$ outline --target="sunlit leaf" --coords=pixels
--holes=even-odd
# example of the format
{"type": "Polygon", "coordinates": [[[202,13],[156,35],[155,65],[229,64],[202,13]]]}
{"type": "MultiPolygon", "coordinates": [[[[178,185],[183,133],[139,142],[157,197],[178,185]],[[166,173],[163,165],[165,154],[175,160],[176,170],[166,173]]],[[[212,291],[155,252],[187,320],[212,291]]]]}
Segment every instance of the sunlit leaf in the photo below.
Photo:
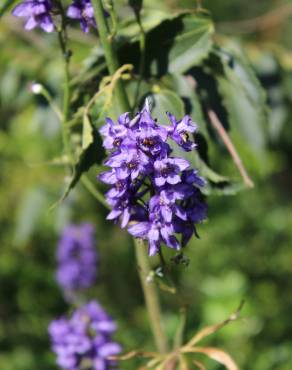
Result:
{"type": "MultiPolygon", "coordinates": [[[[170,72],[173,73],[182,73],[186,71],[191,67],[199,64],[208,54],[212,46],[212,34],[214,29],[212,21],[206,13],[196,13],[188,14],[181,14],[172,19],[166,20],[147,33],[146,51],[145,58],[145,63],[146,69],[145,74],[158,75],[160,76],[170,72]]],[[[139,62],[139,43],[123,45],[120,50],[120,58],[123,64],[130,63],[136,66],[139,62]]]]}
{"type": "Polygon", "coordinates": [[[266,144],[266,134],[268,126],[268,121],[266,101],[266,96],[254,72],[246,60],[244,56],[231,48],[231,54],[227,54],[220,49],[216,53],[216,57],[219,57],[223,69],[221,73],[215,73],[215,77],[218,83],[218,87],[223,99],[223,103],[228,113],[231,130],[234,126],[242,136],[255,151],[259,152],[263,150],[266,144]]]}
{"type": "Polygon", "coordinates": [[[162,89],[155,93],[150,95],[151,101],[150,99],[150,104],[153,104],[152,111],[152,115],[162,124],[169,124],[166,112],[170,112],[178,118],[182,118],[184,115],[184,106],[183,102],[179,96],[173,91],[164,89],[162,89]]]}

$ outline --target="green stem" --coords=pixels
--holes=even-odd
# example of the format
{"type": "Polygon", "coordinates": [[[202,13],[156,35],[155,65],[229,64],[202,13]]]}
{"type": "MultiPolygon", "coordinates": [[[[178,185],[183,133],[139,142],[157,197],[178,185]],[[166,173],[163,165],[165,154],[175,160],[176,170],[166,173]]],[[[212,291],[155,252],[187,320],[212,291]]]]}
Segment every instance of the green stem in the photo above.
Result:
{"type": "MultiPolygon", "coordinates": [[[[144,244],[141,240],[135,240],[136,256],[139,267],[139,271],[140,277],[150,321],[150,324],[157,348],[162,353],[166,352],[168,348],[167,338],[162,328],[162,316],[161,314],[159,300],[156,288],[153,282],[147,282],[146,278],[149,274],[151,270],[150,269],[148,257],[144,244]]],[[[103,6],[101,0],[91,0],[94,8],[95,17],[99,32],[101,44],[102,44],[108,69],[111,75],[113,75],[119,67],[118,59],[114,47],[109,28],[105,18],[103,6]]],[[[121,111],[130,111],[130,107],[127,95],[121,80],[118,80],[116,86],[117,97],[121,111]]]]}
{"type": "MultiPolygon", "coordinates": [[[[113,42],[105,16],[103,6],[101,0],[92,0],[92,4],[94,8],[94,12],[96,21],[98,28],[100,39],[103,48],[108,69],[110,74],[113,75],[119,67],[118,59],[114,47],[113,42]]],[[[127,95],[121,80],[117,80],[116,86],[117,98],[122,112],[130,111],[130,107],[127,95]]]]}
{"type": "Polygon", "coordinates": [[[143,26],[141,18],[140,13],[135,11],[136,20],[140,30],[140,56],[139,75],[136,89],[134,102],[133,107],[133,111],[136,107],[138,102],[139,96],[140,88],[143,78],[143,76],[145,68],[145,59],[146,35],[143,26]]]}
{"type": "Polygon", "coordinates": [[[162,325],[162,315],[161,313],[159,299],[156,287],[154,282],[148,282],[147,279],[151,271],[149,263],[149,258],[147,254],[145,245],[141,239],[135,239],[135,244],[136,256],[138,264],[140,278],[144,294],[147,309],[149,317],[150,325],[156,345],[157,349],[162,353],[167,352],[168,347],[167,338],[163,330],[162,325]]]}
{"type": "Polygon", "coordinates": [[[71,149],[70,140],[70,131],[68,125],[69,114],[70,102],[70,93],[71,95],[70,86],[70,75],[69,70],[70,56],[70,52],[67,48],[66,20],[65,13],[64,15],[64,10],[60,2],[59,5],[61,11],[62,19],[61,28],[58,32],[58,38],[60,47],[62,54],[64,72],[63,93],[62,131],[63,142],[64,148],[65,153],[69,156],[70,161],[72,164],[74,159],[73,154],[71,149]]]}
{"type": "Polygon", "coordinates": [[[86,175],[84,175],[81,177],[81,181],[88,191],[104,206],[108,209],[111,209],[107,203],[106,202],[103,195],[99,192],[90,180],[86,175]]]}

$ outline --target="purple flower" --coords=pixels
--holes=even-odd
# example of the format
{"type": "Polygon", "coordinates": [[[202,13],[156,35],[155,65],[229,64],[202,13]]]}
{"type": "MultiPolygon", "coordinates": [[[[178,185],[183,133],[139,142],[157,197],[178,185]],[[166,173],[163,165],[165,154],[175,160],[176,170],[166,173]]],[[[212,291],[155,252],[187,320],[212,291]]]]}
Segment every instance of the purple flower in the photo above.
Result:
{"type": "Polygon", "coordinates": [[[176,119],[173,115],[168,112],[167,114],[170,121],[172,125],[173,126],[169,128],[169,133],[172,139],[180,146],[186,151],[190,151],[195,148],[196,144],[189,140],[189,134],[193,134],[196,130],[197,126],[193,123],[191,117],[189,116],[185,116],[182,120],[178,121],[176,121],[176,119]]]}
{"type": "Polygon", "coordinates": [[[57,248],[57,257],[58,267],[56,277],[59,284],[66,292],[71,292],[90,287],[94,282],[96,278],[97,260],[97,254],[95,247],[94,229],[92,225],[88,224],[83,224],[79,225],[71,225],[66,227],[63,232],[57,248]]]}
{"type": "Polygon", "coordinates": [[[96,370],[108,370],[115,363],[107,358],[110,356],[117,355],[121,350],[120,345],[112,340],[112,335],[116,330],[116,325],[112,319],[96,301],[92,301],[79,308],[68,318],[60,318],[51,322],[48,329],[52,345],[52,350],[57,354],[57,363],[62,369],[69,370],[79,370],[85,368],[96,370]]]}
{"type": "Polygon", "coordinates": [[[121,115],[116,123],[109,118],[100,130],[104,138],[104,147],[110,151],[109,157],[104,163],[111,169],[99,176],[100,180],[111,186],[106,195],[107,202],[113,209],[106,218],[115,221],[121,220],[122,228],[128,226],[128,231],[134,236],[148,241],[149,247],[149,256],[158,253],[162,244],[178,251],[195,233],[195,225],[206,218],[206,206],[202,199],[200,188],[205,185],[205,180],[199,176],[197,170],[191,168],[190,163],[183,158],[171,156],[173,151],[168,142],[170,138],[175,144],[187,151],[192,149],[196,146],[186,135],[196,130],[188,116],[177,122],[174,116],[168,114],[172,124],[171,128],[160,125],[152,116],[147,106],[131,120],[128,113],[121,115]],[[177,238],[180,233],[181,243],[177,238]]]}
{"type": "Polygon", "coordinates": [[[135,237],[147,240],[149,245],[148,252],[149,256],[155,255],[160,249],[161,242],[163,242],[169,247],[178,250],[180,249],[179,243],[174,235],[174,228],[172,223],[166,223],[160,215],[154,213],[150,213],[149,220],[148,222],[140,222],[136,223],[128,228],[129,233],[135,237]]]}
{"type": "Polygon", "coordinates": [[[162,186],[167,183],[173,185],[181,182],[180,172],[183,171],[189,167],[189,163],[187,160],[180,158],[165,158],[163,159],[159,159],[154,162],[154,181],[157,186],[162,186]]]}
{"type": "Polygon", "coordinates": [[[128,136],[129,132],[127,128],[127,122],[129,121],[128,116],[128,114],[125,115],[119,118],[120,123],[116,124],[109,118],[106,119],[106,125],[104,126],[100,129],[100,133],[105,137],[103,144],[106,150],[107,149],[112,149],[120,147],[121,144],[124,139],[128,136]]]}
{"type": "Polygon", "coordinates": [[[199,186],[197,187],[204,187],[206,184],[206,182],[204,178],[198,175],[198,171],[193,169],[185,171],[182,174],[182,181],[187,184],[199,186]]]}
{"type": "Polygon", "coordinates": [[[27,18],[25,25],[25,29],[29,30],[33,29],[38,26],[46,32],[53,32],[54,26],[51,14],[52,4],[51,0],[25,0],[19,4],[13,9],[12,14],[17,17],[22,17],[27,18]]]}
{"type": "Polygon", "coordinates": [[[139,175],[147,173],[147,170],[149,162],[149,157],[142,151],[136,148],[130,148],[122,150],[109,158],[105,163],[106,165],[115,169],[115,174],[118,180],[124,180],[130,177],[132,181],[136,179],[139,175]]]}
{"type": "Polygon", "coordinates": [[[88,33],[90,28],[91,27],[96,28],[96,24],[94,16],[94,10],[90,0],[74,0],[72,4],[69,6],[67,10],[67,14],[68,18],[75,19],[79,20],[81,28],[83,32],[88,33]]]}

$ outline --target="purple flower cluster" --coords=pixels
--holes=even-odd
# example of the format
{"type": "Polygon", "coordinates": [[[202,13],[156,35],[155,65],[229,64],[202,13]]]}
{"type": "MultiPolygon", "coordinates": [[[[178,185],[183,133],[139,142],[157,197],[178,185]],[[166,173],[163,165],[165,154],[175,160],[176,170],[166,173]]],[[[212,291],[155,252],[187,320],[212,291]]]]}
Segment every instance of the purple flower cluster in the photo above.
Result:
{"type": "Polygon", "coordinates": [[[25,25],[25,30],[30,30],[38,26],[46,32],[51,32],[54,30],[54,26],[51,14],[52,8],[52,0],[25,0],[19,4],[13,9],[12,14],[17,17],[22,17],[27,18],[25,25]]]}
{"type": "MultiPolygon", "coordinates": [[[[22,17],[27,18],[25,26],[25,30],[30,30],[38,26],[47,32],[51,32],[55,29],[53,20],[52,15],[60,13],[60,10],[57,8],[53,10],[53,5],[52,0],[24,0],[13,9],[12,14],[17,17],[22,17]]],[[[90,0],[74,0],[72,4],[68,8],[66,14],[68,18],[79,20],[81,28],[83,32],[89,32],[90,27],[96,28],[96,24],[94,16],[94,12],[93,7],[90,0]]]]}
{"type": "Polygon", "coordinates": [[[106,219],[117,221],[121,218],[121,227],[128,227],[128,231],[134,236],[148,241],[149,247],[149,255],[155,255],[160,249],[161,243],[165,243],[168,247],[178,250],[187,243],[195,232],[195,224],[200,222],[206,218],[206,205],[202,200],[200,189],[205,184],[205,180],[198,175],[197,171],[191,168],[189,162],[182,158],[173,156],[173,150],[169,144],[168,139],[185,151],[190,151],[196,147],[191,137],[197,128],[188,115],[178,122],[175,117],[168,112],[169,126],[160,125],[151,115],[150,110],[146,107],[131,120],[128,113],[121,114],[116,124],[108,118],[105,125],[99,130],[104,137],[104,147],[110,151],[110,156],[104,163],[112,169],[101,174],[100,179],[111,187],[106,196],[107,202],[113,208],[106,219]],[[181,237],[181,242],[177,238],[179,233],[181,237]]]}
{"type": "Polygon", "coordinates": [[[65,228],[60,239],[57,250],[57,257],[58,267],[56,277],[59,284],[64,290],[68,292],[90,287],[94,282],[96,278],[97,254],[95,247],[94,229],[92,225],[87,223],[79,225],[70,225],[65,228]]]}
{"type": "Polygon", "coordinates": [[[107,358],[110,356],[117,355],[121,350],[121,346],[112,340],[112,335],[116,329],[116,325],[111,318],[96,301],[92,301],[87,304],[77,309],[69,319],[62,318],[52,321],[49,327],[49,333],[52,344],[52,350],[57,354],[57,363],[62,369],[71,370],[91,369],[94,370],[109,370],[115,363],[107,358]]]}

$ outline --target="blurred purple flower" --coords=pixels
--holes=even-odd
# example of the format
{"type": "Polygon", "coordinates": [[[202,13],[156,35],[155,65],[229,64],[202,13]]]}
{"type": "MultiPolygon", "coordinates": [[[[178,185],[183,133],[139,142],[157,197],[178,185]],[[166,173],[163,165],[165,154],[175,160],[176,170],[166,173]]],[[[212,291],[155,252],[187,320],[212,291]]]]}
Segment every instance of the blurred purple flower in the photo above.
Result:
{"type": "Polygon", "coordinates": [[[172,156],[173,149],[167,141],[172,140],[174,144],[186,151],[196,148],[194,142],[190,140],[188,135],[195,132],[196,126],[188,115],[178,122],[173,115],[167,113],[172,126],[162,126],[152,118],[149,108],[145,106],[131,121],[127,112],[119,117],[118,123],[114,123],[111,119],[107,119],[106,124],[99,131],[104,137],[104,147],[110,151],[109,158],[104,162],[110,169],[99,176],[100,180],[112,186],[106,194],[106,199],[112,210],[106,218],[117,222],[120,218],[122,228],[128,225],[128,230],[133,236],[147,240],[149,245],[149,256],[158,253],[162,243],[171,248],[178,250],[188,242],[192,235],[196,233],[195,224],[205,220],[207,207],[199,189],[205,185],[205,180],[199,176],[197,170],[191,168],[190,164],[186,159],[172,156]],[[181,234],[181,242],[176,238],[181,234]]]}
{"type": "Polygon", "coordinates": [[[86,223],[79,225],[70,225],[65,228],[60,239],[57,250],[57,258],[58,266],[56,274],[56,277],[59,284],[65,291],[70,292],[90,287],[94,282],[96,278],[97,262],[97,253],[95,247],[94,229],[92,225],[86,223]]]}
{"type": "Polygon", "coordinates": [[[60,318],[51,322],[48,329],[52,345],[52,350],[57,354],[57,363],[62,369],[71,370],[91,369],[96,370],[107,370],[115,366],[114,362],[108,359],[109,356],[117,355],[121,350],[120,345],[112,340],[112,335],[116,329],[116,325],[112,319],[96,301],[92,301],[77,309],[69,318],[60,318]]]}
{"type": "Polygon", "coordinates": [[[67,12],[68,19],[69,18],[79,20],[81,28],[83,32],[88,33],[90,28],[91,27],[96,28],[96,24],[94,16],[94,10],[90,0],[74,0],[72,4],[68,7],[67,12]]]}
{"type": "Polygon", "coordinates": [[[27,18],[25,25],[25,29],[29,30],[33,29],[38,26],[48,33],[53,32],[54,26],[51,14],[52,4],[51,0],[25,0],[19,4],[13,9],[12,14],[17,17],[22,17],[27,18]]]}

